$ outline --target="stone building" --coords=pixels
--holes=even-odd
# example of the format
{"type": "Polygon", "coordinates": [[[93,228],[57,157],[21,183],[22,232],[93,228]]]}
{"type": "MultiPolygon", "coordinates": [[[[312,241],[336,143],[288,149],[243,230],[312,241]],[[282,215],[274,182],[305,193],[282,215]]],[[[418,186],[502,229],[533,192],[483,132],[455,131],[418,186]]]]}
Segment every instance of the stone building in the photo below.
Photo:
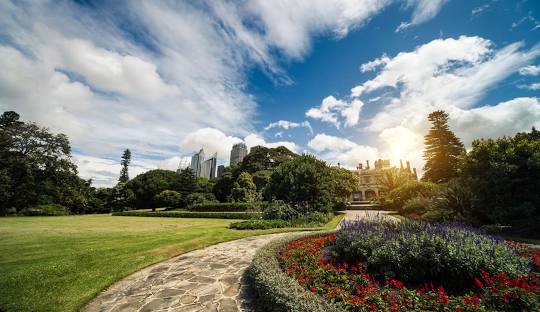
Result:
{"type": "MultiPolygon", "coordinates": [[[[362,163],[359,164],[354,172],[359,176],[360,180],[358,190],[352,193],[351,198],[352,201],[367,201],[384,196],[381,186],[380,181],[383,175],[384,171],[392,168],[389,160],[379,159],[375,161],[373,168],[367,160],[365,168],[362,163]]],[[[400,159],[400,171],[408,175],[411,180],[418,180],[416,168],[411,168],[409,160],[406,163],[406,167],[403,166],[403,163],[400,159]]]]}

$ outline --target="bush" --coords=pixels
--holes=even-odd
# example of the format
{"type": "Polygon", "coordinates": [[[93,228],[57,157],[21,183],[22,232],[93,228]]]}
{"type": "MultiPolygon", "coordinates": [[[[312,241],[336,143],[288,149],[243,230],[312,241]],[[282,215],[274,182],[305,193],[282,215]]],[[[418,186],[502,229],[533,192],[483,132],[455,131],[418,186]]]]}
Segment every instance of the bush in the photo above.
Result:
{"type": "Polygon", "coordinates": [[[193,193],[187,195],[185,200],[188,205],[198,204],[203,203],[208,203],[212,202],[213,203],[217,203],[215,196],[211,193],[193,193]]]}
{"type": "Polygon", "coordinates": [[[323,226],[327,223],[335,216],[331,213],[323,213],[315,212],[317,213],[312,213],[299,217],[290,220],[274,219],[252,220],[244,221],[240,222],[236,222],[230,225],[230,227],[241,230],[246,229],[268,229],[273,228],[296,227],[316,227],[323,226]]]}
{"type": "Polygon", "coordinates": [[[271,220],[276,219],[285,220],[289,220],[294,219],[300,217],[300,212],[294,208],[290,205],[281,200],[276,200],[271,202],[270,202],[263,212],[263,219],[267,219],[271,220]]]}
{"type": "Polygon", "coordinates": [[[278,260],[279,252],[282,246],[296,239],[306,235],[296,235],[273,241],[258,250],[252,261],[247,271],[250,281],[257,296],[257,302],[264,311],[281,312],[336,312],[343,311],[315,294],[308,291],[302,287],[294,280],[281,270],[278,260]]]}
{"type": "Polygon", "coordinates": [[[262,210],[266,203],[262,202],[242,203],[236,202],[232,203],[207,202],[195,204],[189,207],[189,210],[193,211],[202,212],[257,212],[262,210]]]}
{"type": "Polygon", "coordinates": [[[171,190],[165,190],[156,195],[156,196],[154,200],[159,205],[165,207],[177,208],[180,207],[182,198],[181,199],[181,194],[175,191],[171,190]]]}
{"type": "Polygon", "coordinates": [[[488,236],[482,235],[470,228],[454,225],[435,225],[424,222],[406,221],[396,223],[380,220],[370,222],[366,221],[343,222],[342,227],[336,234],[335,242],[332,248],[332,254],[338,258],[352,263],[363,262],[367,270],[377,278],[390,277],[397,278],[411,285],[417,286],[426,283],[441,283],[446,288],[454,290],[463,290],[472,286],[471,283],[482,269],[493,275],[503,271],[510,276],[515,277],[530,271],[530,260],[520,256],[518,251],[503,241],[488,236]]]}
{"type": "Polygon", "coordinates": [[[421,196],[426,197],[432,197],[435,192],[436,192],[437,186],[436,184],[430,182],[414,181],[410,181],[396,188],[389,193],[384,204],[385,209],[393,210],[402,211],[405,203],[409,200],[415,197],[421,196]]]}
{"type": "Polygon", "coordinates": [[[175,211],[160,211],[156,212],[144,211],[126,211],[124,212],[115,212],[111,214],[114,216],[126,216],[149,217],[161,217],[184,218],[204,218],[227,219],[251,219],[260,217],[260,213],[250,212],[197,212],[175,211]]]}
{"type": "Polygon", "coordinates": [[[34,207],[24,208],[19,212],[20,215],[27,216],[60,216],[69,215],[70,213],[69,209],[60,205],[54,204],[47,204],[45,205],[39,205],[34,207]]]}
{"type": "Polygon", "coordinates": [[[404,213],[409,214],[417,215],[421,215],[432,209],[433,201],[431,198],[427,198],[422,196],[417,196],[406,201],[402,209],[404,213]]]}
{"type": "Polygon", "coordinates": [[[282,228],[289,227],[290,223],[286,221],[282,220],[246,220],[248,221],[235,222],[228,226],[232,229],[245,230],[265,229],[278,228],[282,228]]]}

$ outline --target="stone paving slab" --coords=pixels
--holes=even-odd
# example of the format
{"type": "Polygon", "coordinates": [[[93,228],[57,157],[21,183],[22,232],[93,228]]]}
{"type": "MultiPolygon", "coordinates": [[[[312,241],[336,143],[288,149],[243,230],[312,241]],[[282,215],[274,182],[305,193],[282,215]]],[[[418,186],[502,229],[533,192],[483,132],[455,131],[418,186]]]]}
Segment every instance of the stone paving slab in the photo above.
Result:
{"type": "Polygon", "coordinates": [[[87,312],[94,311],[106,312],[127,311],[139,312],[152,311],[213,311],[217,312],[244,311],[257,312],[256,305],[250,296],[244,274],[254,255],[256,250],[273,239],[287,235],[286,233],[250,237],[233,241],[222,243],[181,255],[151,266],[133,274],[113,285],[99,295],[82,310],[87,312]]]}

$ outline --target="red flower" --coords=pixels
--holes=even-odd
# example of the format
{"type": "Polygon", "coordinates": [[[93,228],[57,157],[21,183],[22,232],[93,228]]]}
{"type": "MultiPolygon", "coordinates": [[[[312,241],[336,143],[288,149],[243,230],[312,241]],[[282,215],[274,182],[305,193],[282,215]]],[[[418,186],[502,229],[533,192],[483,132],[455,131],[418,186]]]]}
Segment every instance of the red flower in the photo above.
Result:
{"type": "Polygon", "coordinates": [[[483,288],[484,285],[483,284],[478,278],[475,278],[474,282],[476,286],[480,287],[478,288],[483,288]]]}

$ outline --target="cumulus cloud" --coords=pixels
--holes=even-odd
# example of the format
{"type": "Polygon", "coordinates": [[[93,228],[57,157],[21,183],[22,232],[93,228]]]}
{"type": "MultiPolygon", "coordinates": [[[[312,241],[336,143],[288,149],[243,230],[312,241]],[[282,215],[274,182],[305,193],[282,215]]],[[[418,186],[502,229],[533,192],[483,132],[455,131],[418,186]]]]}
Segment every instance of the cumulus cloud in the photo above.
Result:
{"type": "MultiPolygon", "coordinates": [[[[79,174],[87,179],[92,179],[93,185],[98,187],[109,186],[113,185],[117,183],[121,168],[121,166],[118,160],[90,156],[77,154],[73,154],[73,162],[77,165],[79,174]]],[[[129,165],[129,174],[130,178],[134,178],[139,174],[149,170],[155,168],[155,165],[135,160],[129,165]]]]}
{"type": "Polygon", "coordinates": [[[358,144],[348,139],[338,137],[324,134],[317,134],[313,139],[308,142],[308,146],[317,153],[317,155],[326,161],[334,165],[339,164],[347,168],[352,169],[356,167],[361,162],[368,160],[375,160],[381,157],[377,148],[358,144]]]}
{"type": "Polygon", "coordinates": [[[175,156],[159,161],[157,167],[160,169],[170,170],[175,171],[179,169],[184,169],[190,166],[191,164],[191,157],[187,156],[185,157],[175,156]]]}
{"type": "Polygon", "coordinates": [[[364,103],[358,99],[354,99],[349,102],[337,99],[333,96],[329,96],[324,99],[319,107],[310,108],[305,114],[308,117],[335,125],[339,129],[341,125],[341,117],[345,118],[344,127],[352,127],[358,124],[360,113],[364,103]]]}
{"type": "MultiPolygon", "coordinates": [[[[309,133],[313,133],[313,130],[309,121],[304,121],[300,123],[293,122],[284,120],[280,120],[269,124],[263,129],[268,130],[269,130],[273,128],[281,128],[287,130],[302,127],[306,128],[311,132],[309,133]]],[[[283,133],[279,134],[282,135],[283,133]]]]}
{"type": "Polygon", "coordinates": [[[522,85],[518,85],[518,87],[522,89],[533,90],[540,90],[540,83],[530,83],[532,84],[522,85]]]}

